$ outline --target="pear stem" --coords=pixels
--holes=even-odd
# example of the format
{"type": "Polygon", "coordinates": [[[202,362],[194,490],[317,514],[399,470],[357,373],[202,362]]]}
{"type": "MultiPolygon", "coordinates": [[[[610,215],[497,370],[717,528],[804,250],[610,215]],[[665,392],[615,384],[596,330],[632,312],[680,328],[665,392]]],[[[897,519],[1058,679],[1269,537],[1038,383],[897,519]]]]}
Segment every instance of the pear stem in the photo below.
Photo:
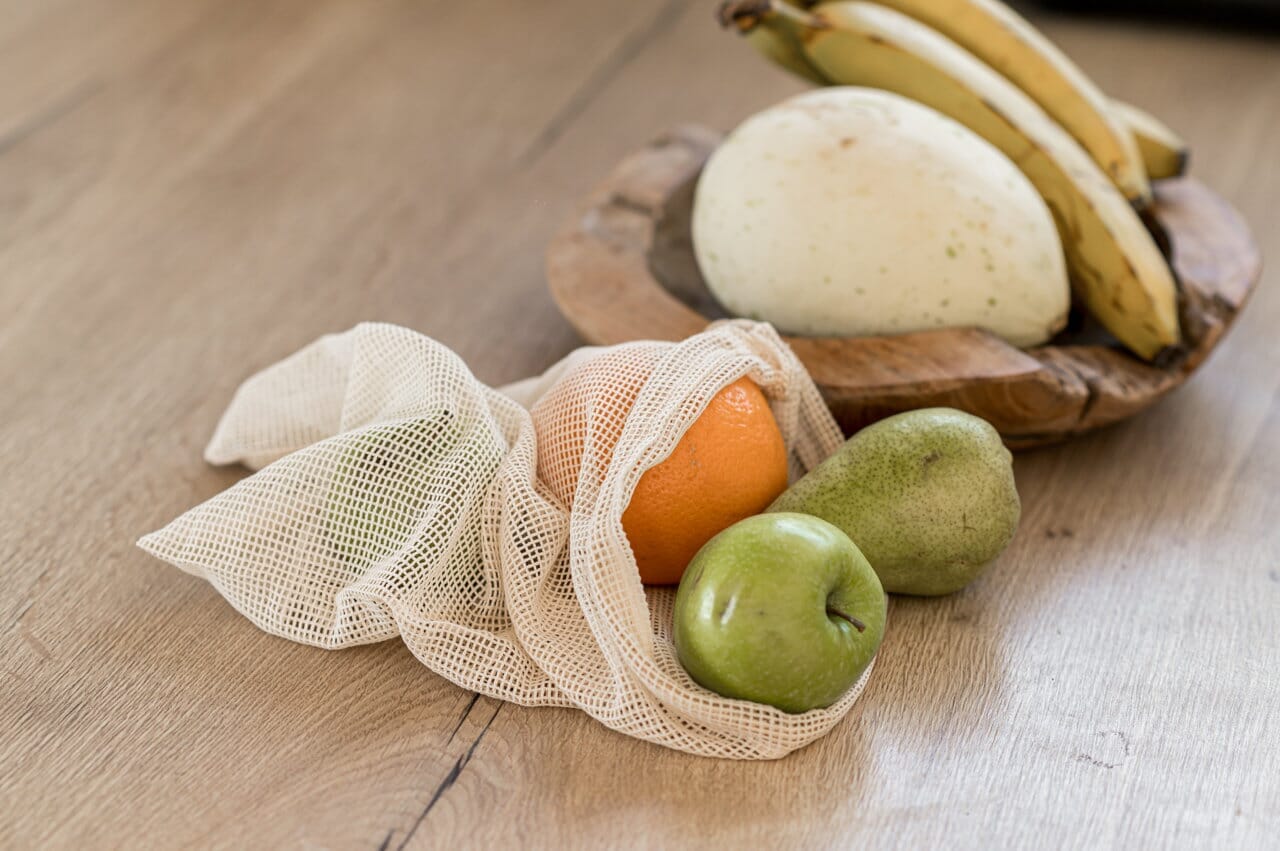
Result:
{"type": "Polygon", "coordinates": [[[855,617],[828,604],[826,610],[829,615],[834,615],[848,621],[860,634],[866,630],[866,625],[861,621],[855,617]]]}

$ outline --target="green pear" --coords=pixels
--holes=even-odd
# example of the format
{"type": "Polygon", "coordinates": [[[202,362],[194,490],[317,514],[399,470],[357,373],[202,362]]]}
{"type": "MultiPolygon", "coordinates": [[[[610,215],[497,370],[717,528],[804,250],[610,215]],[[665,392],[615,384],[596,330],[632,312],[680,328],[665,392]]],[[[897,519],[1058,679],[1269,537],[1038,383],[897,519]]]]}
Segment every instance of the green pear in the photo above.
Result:
{"type": "Polygon", "coordinates": [[[932,408],[907,412],[887,418],[856,433],[833,455],[785,491],[767,511],[798,512],[815,515],[842,529],[865,555],[888,592],[929,596],[944,595],[963,588],[1003,551],[1014,535],[1021,513],[1012,468],[1012,457],[994,428],[984,420],[951,408],[932,408]]]}

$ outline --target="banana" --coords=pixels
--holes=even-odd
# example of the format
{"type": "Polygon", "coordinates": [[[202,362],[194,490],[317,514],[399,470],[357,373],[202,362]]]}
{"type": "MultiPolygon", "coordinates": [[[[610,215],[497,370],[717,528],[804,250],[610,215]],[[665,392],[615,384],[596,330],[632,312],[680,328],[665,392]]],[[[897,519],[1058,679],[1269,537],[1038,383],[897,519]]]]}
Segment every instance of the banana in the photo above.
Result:
{"type": "Polygon", "coordinates": [[[1176,286],[1169,266],[1133,208],[1079,144],[1018,87],[959,46],[922,23],[893,10],[857,0],[823,3],[806,14],[776,0],[754,0],[740,5],[734,16],[740,28],[781,15],[803,24],[801,43],[809,61],[834,83],[881,88],[921,102],[969,127],[1012,159],[1037,188],[1051,210],[1061,236],[1074,287],[1087,308],[1122,344],[1149,361],[1179,342],[1176,286]]]}
{"type": "Polygon", "coordinates": [[[1149,178],[1155,180],[1182,176],[1186,173],[1189,159],[1189,149],[1186,143],[1172,130],[1155,117],[1135,106],[1113,99],[1112,106],[1117,117],[1129,126],[1135,138],[1149,178]]]}
{"type": "Polygon", "coordinates": [[[1109,100],[1072,60],[1019,14],[999,0],[873,0],[879,5],[891,8],[917,20],[944,35],[1017,85],[1073,136],[1134,205],[1145,206],[1151,202],[1151,189],[1136,141],[1128,127],[1113,114],[1109,100]]]}
{"type": "MultiPolygon", "coordinates": [[[[800,44],[800,25],[793,18],[777,16],[771,26],[749,26],[742,30],[749,43],[761,54],[782,68],[811,82],[824,86],[830,84],[806,57],[800,44]]],[[[733,26],[737,23],[732,16],[733,1],[729,0],[721,5],[717,13],[718,19],[723,27],[733,26]]]]}

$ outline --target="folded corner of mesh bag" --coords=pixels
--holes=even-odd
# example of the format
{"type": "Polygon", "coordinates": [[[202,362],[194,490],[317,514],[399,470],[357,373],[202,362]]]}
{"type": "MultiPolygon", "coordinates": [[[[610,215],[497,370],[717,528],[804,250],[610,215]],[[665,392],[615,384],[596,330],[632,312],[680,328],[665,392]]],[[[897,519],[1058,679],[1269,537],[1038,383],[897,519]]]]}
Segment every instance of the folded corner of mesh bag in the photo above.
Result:
{"type": "Polygon", "coordinates": [[[781,757],[826,733],[855,702],[870,671],[835,705],[797,715],[712,693],[694,683],[677,661],[669,630],[675,589],[643,587],[622,524],[622,514],[643,472],[665,458],[715,394],[740,377],[749,376],[766,393],[787,446],[793,477],[835,452],[843,437],[802,365],[769,325],[732,319],[678,343],[645,341],[577,350],[542,375],[497,390],[478,381],[454,352],[424,335],[390,324],[366,324],[321,339],[249,379],[239,388],[205,452],[211,464],[241,463],[258,471],[138,542],[148,553],[209,581],[239,611],[268,633],[324,648],[340,648],[400,637],[422,664],[464,688],[522,705],[575,706],[616,731],[687,752],[716,757],[763,759],[781,757]],[[591,439],[600,412],[627,411],[617,442],[591,439]]]}

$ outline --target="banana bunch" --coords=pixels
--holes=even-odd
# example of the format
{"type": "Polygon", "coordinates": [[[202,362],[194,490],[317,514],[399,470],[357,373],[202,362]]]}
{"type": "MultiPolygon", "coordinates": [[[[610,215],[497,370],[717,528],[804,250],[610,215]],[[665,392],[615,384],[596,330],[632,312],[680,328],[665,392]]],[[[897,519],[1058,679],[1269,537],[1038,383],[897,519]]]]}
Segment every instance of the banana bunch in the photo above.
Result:
{"type": "Polygon", "coordinates": [[[1152,202],[1150,179],[1180,175],[1186,167],[1186,146],[1155,118],[1133,107],[1108,99],[1075,64],[1024,19],[998,0],[831,0],[803,9],[785,0],[729,0],[720,8],[721,23],[738,28],[762,54],[786,69],[816,83],[880,88],[919,102],[967,126],[1008,156],[1037,188],[1055,218],[1076,293],[1087,308],[1118,340],[1143,359],[1154,360],[1180,345],[1176,286],[1172,270],[1139,214],[1152,202]]]}

